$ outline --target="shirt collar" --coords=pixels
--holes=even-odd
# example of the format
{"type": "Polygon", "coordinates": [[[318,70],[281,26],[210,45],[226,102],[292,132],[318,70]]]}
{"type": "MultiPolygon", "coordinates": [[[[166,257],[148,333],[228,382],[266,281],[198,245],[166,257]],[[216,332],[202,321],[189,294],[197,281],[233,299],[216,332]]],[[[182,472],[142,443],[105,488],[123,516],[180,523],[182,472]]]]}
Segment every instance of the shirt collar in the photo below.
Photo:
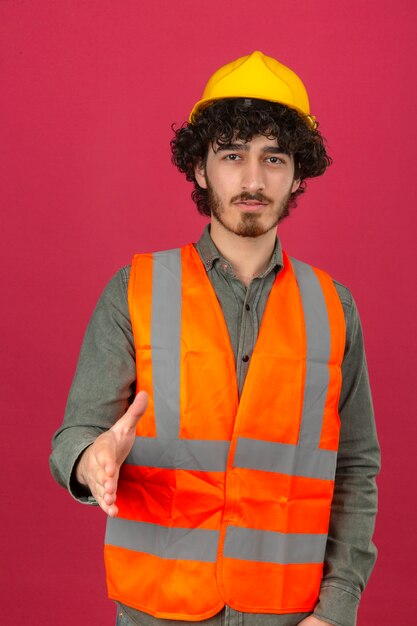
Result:
{"type": "MultiPolygon", "coordinates": [[[[196,245],[197,250],[207,271],[211,270],[216,260],[218,260],[225,266],[230,266],[229,262],[221,256],[210,235],[210,223],[205,228],[199,240],[196,245]]],[[[261,279],[271,271],[276,268],[276,271],[283,268],[284,264],[281,244],[279,238],[276,237],[275,245],[268,268],[260,275],[261,279]]]]}

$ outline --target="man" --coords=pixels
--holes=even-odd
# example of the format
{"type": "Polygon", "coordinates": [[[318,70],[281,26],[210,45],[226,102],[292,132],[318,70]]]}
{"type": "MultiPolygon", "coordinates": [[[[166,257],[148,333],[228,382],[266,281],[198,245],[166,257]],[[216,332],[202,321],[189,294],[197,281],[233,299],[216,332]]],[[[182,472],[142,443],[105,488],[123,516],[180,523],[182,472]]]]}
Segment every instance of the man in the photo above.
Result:
{"type": "Polygon", "coordinates": [[[136,255],[130,267],[122,269],[106,287],[87,329],[63,424],[55,435],[51,465],[54,476],[79,500],[98,504],[108,516],[105,552],[109,596],[118,602],[118,624],[164,625],[164,620],[254,625],[354,626],[359,598],[377,555],[371,540],[376,508],[375,476],[380,466],[359,316],[349,291],[323,272],[284,254],[275,229],[305,188],[305,179],[323,174],[330,162],[301,81],[290,69],[257,51],[216,71],[186,125],[176,131],[172,146],[174,164],[194,183],[193,197],[201,213],[212,217],[198,244],[158,253],[136,255]]]}

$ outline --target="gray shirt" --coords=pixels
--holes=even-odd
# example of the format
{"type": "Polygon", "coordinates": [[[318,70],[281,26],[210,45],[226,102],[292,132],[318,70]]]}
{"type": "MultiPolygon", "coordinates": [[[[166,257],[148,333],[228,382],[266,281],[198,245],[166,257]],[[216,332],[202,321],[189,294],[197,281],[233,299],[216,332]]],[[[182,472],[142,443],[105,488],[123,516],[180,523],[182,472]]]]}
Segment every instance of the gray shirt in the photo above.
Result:
{"type": "MultiPolygon", "coordinates": [[[[343,379],[339,405],[341,424],[340,442],[324,570],[319,602],[314,611],[315,616],[338,626],[354,626],[361,593],[370,575],[376,556],[376,549],[372,541],[377,502],[375,477],[379,469],[379,449],[375,428],[361,326],[356,306],[348,289],[337,282],[333,281],[342,304],[346,323],[346,345],[342,368],[343,379]]],[[[130,266],[121,269],[107,285],[97,305],[87,328],[67,404],[63,423],[53,437],[53,450],[50,461],[52,474],[79,501],[95,505],[95,500],[75,480],[74,467],[81,452],[123,415],[134,396],[136,384],[135,350],[127,300],[127,288],[130,266]]],[[[247,288],[237,278],[230,263],[221,256],[211,239],[208,226],[196,246],[222,308],[235,358],[238,387],[241,394],[267,300],[276,275],[283,267],[282,249],[278,238],[268,268],[263,274],[255,277],[247,288]]],[[[221,613],[206,621],[215,626],[233,623],[249,626],[293,626],[309,614],[264,615],[241,613],[226,606],[221,613]]],[[[176,620],[161,620],[131,608],[119,606],[126,620],[146,626],[159,626],[176,620]]]]}

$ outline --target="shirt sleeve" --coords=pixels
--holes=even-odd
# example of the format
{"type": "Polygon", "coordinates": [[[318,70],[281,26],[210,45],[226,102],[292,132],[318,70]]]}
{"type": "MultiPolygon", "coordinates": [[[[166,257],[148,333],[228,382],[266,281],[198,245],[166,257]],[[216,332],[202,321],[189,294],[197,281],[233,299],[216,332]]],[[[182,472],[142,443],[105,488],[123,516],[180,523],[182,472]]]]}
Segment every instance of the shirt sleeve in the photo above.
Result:
{"type": "Polygon", "coordinates": [[[52,474],[59,484],[67,488],[72,495],[81,502],[97,504],[89,491],[75,480],[74,469],[79,456],[101,433],[109,429],[124,413],[134,398],[136,385],[135,351],[127,300],[127,287],[130,267],[128,266],[121,269],[109,282],[103,292],[96,306],[85,333],[77,366],[67,402],[63,423],[53,436],[50,464],[52,474]]]}
{"type": "Polygon", "coordinates": [[[319,601],[314,612],[315,617],[338,626],[355,626],[360,597],[370,575],[376,559],[377,550],[372,541],[377,505],[376,477],[380,466],[380,452],[376,431],[361,324],[356,306],[349,291],[339,284],[334,283],[342,301],[346,322],[346,345],[342,368],[342,385],[339,407],[341,426],[334,495],[332,503],[329,531],[324,564],[324,572],[319,601]]]}

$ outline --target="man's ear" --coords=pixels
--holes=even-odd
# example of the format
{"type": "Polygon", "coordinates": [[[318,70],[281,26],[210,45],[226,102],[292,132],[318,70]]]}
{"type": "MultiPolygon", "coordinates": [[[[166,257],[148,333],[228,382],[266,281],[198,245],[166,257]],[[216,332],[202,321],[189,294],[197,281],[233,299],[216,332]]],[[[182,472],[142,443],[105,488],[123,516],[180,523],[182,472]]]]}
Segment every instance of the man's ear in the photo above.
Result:
{"type": "Polygon", "coordinates": [[[294,179],[291,190],[291,193],[293,193],[297,191],[301,183],[301,179],[299,177],[298,179],[294,179]]]}
{"type": "Polygon", "coordinates": [[[194,170],[196,181],[201,188],[206,189],[207,187],[206,177],[205,164],[201,161],[200,160],[198,164],[194,166],[194,170]]]}

